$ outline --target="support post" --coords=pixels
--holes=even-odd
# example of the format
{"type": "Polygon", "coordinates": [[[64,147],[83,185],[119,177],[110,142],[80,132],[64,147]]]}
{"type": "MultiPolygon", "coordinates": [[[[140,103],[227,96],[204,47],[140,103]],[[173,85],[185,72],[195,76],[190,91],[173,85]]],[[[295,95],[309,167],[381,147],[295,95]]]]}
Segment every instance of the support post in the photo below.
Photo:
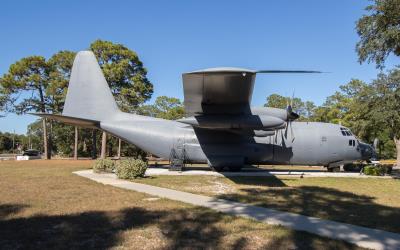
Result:
{"type": "Polygon", "coordinates": [[[122,141],[119,137],[118,140],[118,149],[117,156],[119,160],[121,157],[121,147],[122,141]]]}
{"type": "Polygon", "coordinates": [[[96,145],[97,141],[96,134],[96,129],[93,129],[92,132],[92,159],[96,159],[97,157],[97,150],[96,145]]]}
{"type": "Polygon", "coordinates": [[[79,127],[75,126],[75,134],[74,149],[74,160],[77,160],[78,158],[78,128],[79,127]]]}
{"type": "Polygon", "coordinates": [[[103,130],[102,137],[101,153],[101,157],[99,158],[104,159],[106,158],[106,147],[107,137],[107,133],[104,131],[103,130]]]}
{"type": "Polygon", "coordinates": [[[43,146],[44,150],[43,154],[44,152],[45,159],[49,159],[48,156],[48,146],[47,137],[47,133],[46,118],[43,118],[42,121],[43,137],[43,146]]]}

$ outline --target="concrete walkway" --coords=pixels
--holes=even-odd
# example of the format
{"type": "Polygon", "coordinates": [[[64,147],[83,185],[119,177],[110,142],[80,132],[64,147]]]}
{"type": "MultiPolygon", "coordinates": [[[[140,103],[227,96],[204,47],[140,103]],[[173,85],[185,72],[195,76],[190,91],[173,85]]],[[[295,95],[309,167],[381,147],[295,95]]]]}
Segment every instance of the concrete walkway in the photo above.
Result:
{"type": "Polygon", "coordinates": [[[400,234],[399,234],[342,223],[310,217],[292,213],[278,211],[271,209],[215,198],[164,188],[117,179],[114,174],[97,174],[90,170],[73,172],[78,175],[95,181],[104,184],[135,191],[146,193],[151,195],[187,203],[198,206],[210,208],[220,212],[254,219],[268,224],[285,226],[297,230],[306,231],[318,235],[346,241],[357,245],[363,247],[375,249],[400,249],[400,234]]]}
{"type": "Polygon", "coordinates": [[[238,172],[217,172],[209,170],[186,170],[181,172],[177,171],[170,171],[166,168],[156,168],[152,167],[147,169],[146,174],[147,176],[168,175],[180,176],[187,175],[197,175],[218,176],[222,177],[227,176],[227,177],[236,176],[270,176],[281,175],[297,177],[299,176],[308,177],[334,177],[367,178],[393,178],[390,176],[375,176],[361,175],[360,173],[344,172],[327,172],[315,170],[307,170],[303,171],[299,170],[292,171],[272,170],[268,170],[246,171],[246,170],[238,172]]]}

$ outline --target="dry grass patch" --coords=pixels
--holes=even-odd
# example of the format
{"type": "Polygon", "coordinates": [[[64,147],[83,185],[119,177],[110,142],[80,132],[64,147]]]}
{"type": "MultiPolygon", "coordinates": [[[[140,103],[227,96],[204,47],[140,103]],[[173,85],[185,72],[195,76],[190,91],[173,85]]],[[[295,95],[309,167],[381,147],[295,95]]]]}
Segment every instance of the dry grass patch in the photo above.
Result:
{"type": "Polygon", "coordinates": [[[211,196],[285,211],[358,225],[400,233],[400,190],[400,180],[390,179],[362,178],[309,178],[287,177],[227,177],[205,176],[154,176],[154,177],[138,180],[138,182],[211,196]],[[219,183],[226,188],[224,193],[218,193],[212,183],[219,183]]]}
{"type": "Polygon", "coordinates": [[[110,248],[127,249],[137,248],[146,249],[170,249],[183,248],[187,249],[236,248],[267,249],[355,249],[354,245],[276,226],[272,226],[245,219],[217,213],[211,210],[164,199],[159,199],[140,193],[103,185],[72,174],[76,170],[92,167],[92,161],[69,161],[65,160],[47,161],[38,160],[20,162],[8,161],[0,162],[0,248],[5,249],[27,248],[32,249],[64,249],[75,248],[106,249],[110,248]]]}

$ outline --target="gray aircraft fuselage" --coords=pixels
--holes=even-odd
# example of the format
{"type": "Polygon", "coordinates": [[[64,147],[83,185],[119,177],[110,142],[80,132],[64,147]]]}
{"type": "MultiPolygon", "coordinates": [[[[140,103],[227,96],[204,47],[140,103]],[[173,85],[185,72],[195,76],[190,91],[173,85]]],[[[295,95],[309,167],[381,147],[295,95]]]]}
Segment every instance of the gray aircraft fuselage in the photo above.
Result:
{"type": "Polygon", "coordinates": [[[226,132],[195,128],[179,122],[118,112],[109,116],[109,121],[105,120],[100,123],[101,129],[122,138],[126,141],[135,145],[147,152],[169,160],[172,150],[183,150],[185,162],[190,163],[207,163],[214,166],[228,166],[244,164],[278,164],[335,166],[361,159],[371,159],[373,151],[372,147],[357,140],[354,135],[342,135],[341,130],[342,126],[328,123],[310,122],[291,122],[292,129],[283,128],[276,131],[274,135],[262,137],[246,137],[226,132]]]}

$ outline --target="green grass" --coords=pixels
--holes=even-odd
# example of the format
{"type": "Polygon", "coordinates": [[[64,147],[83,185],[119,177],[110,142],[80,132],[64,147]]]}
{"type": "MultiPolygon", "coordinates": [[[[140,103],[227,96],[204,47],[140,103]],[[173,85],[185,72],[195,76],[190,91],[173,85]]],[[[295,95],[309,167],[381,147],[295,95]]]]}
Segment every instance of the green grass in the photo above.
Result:
{"type": "Polygon", "coordinates": [[[50,161],[38,160],[21,162],[9,161],[0,161],[0,248],[5,249],[60,249],[78,248],[87,249],[107,249],[111,248],[126,249],[138,248],[145,249],[164,249],[189,248],[202,249],[221,248],[225,249],[238,248],[267,249],[357,249],[354,245],[280,227],[263,224],[252,220],[225,215],[211,210],[165,199],[148,199],[152,196],[100,184],[72,174],[76,170],[90,168],[92,161],[70,161],[64,160],[50,161]]]}
{"type": "Polygon", "coordinates": [[[373,228],[400,233],[400,180],[390,179],[362,178],[307,178],[285,177],[226,177],[204,176],[157,176],[136,181],[138,182],[200,194],[257,205],[283,211],[287,211],[306,215],[373,228]]]}

